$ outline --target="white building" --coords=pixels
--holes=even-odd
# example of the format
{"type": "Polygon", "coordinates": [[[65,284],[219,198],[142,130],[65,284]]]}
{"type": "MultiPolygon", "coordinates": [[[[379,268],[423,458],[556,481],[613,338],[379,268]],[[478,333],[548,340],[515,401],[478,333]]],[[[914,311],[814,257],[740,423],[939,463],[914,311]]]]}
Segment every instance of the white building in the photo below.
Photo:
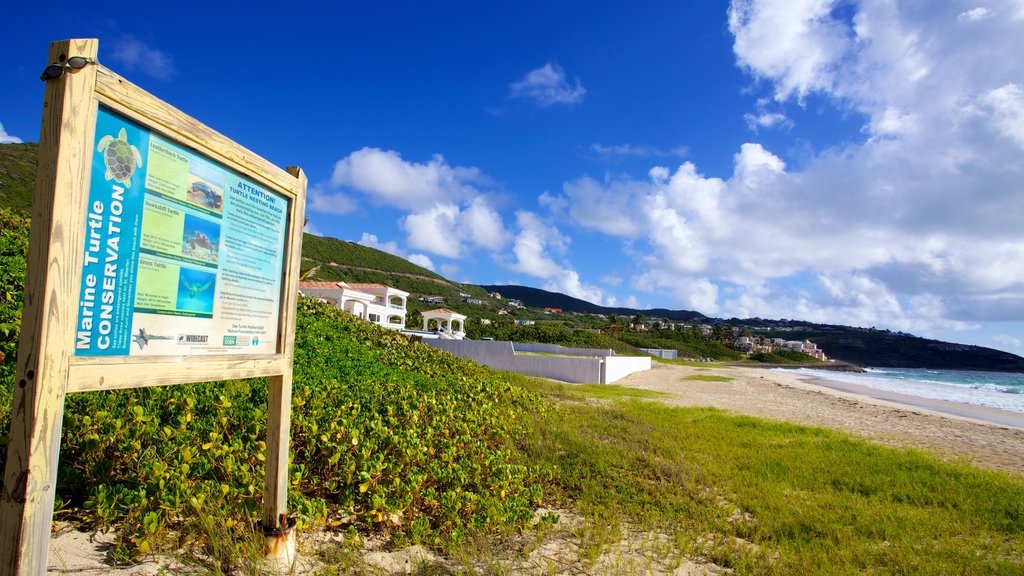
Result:
{"type": "Polygon", "coordinates": [[[423,322],[423,331],[428,331],[430,322],[434,321],[438,333],[442,338],[449,339],[455,339],[462,340],[465,336],[465,329],[464,324],[467,316],[458,313],[448,309],[435,309],[422,312],[423,322]]]}
{"type": "Polygon", "coordinates": [[[406,316],[406,302],[410,293],[380,284],[353,283],[322,281],[304,281],[299,283],[300,294],[321,299],[360,318],[390,329],[399,330],[405,328],[406,316]]]}

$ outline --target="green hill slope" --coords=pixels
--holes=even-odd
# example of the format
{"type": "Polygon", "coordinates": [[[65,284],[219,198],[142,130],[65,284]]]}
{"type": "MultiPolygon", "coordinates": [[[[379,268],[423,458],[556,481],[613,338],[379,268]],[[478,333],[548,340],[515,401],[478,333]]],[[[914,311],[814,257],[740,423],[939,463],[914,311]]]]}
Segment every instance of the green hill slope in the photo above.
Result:
{"type": "Polygon", "coordinates": [[[0,144],[0,206],[10,207],[17,211],[30,212],[31,209],[36,170],[38,145],[34,143],[20,143],[16,144],[0,144]]]}

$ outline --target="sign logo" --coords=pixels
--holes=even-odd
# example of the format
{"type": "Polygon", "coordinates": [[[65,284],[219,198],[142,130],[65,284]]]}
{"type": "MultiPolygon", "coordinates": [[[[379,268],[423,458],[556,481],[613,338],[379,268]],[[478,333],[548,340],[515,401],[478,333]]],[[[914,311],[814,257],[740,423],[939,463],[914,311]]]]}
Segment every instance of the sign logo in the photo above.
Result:
{"type": "Polygon", "coordinates": [[[223,337],[222,345],[227,346],[237,346],[237,336],[227,336],[227,335],[223,337]]]}
{"type": "Polygon", "coordinates": [[[258,346],[259,342],[259,337],[255,336],[251,339],[251,346],[256,347],[254,346],[258,346]]]}
{"type": "Polygon", "coordinates": [[[107,180],[113,180],[122,184],[128,188],[132,187],[130,179],[137,167],[142,168],[142,158],[138,149],[127,141],[127,135],[125,129],[121,128],[117,138],[107,135],[102,138],[98,145],[98,151],[103,153],[104,163],[107,169],[104,176],[107,180]]]}
{"type": "Polygon", "coordinates": [[[208,343],[208,335],[204,334],[179,334],[177,341],[179,345],[188,344],[204,344],[208,343]]]}

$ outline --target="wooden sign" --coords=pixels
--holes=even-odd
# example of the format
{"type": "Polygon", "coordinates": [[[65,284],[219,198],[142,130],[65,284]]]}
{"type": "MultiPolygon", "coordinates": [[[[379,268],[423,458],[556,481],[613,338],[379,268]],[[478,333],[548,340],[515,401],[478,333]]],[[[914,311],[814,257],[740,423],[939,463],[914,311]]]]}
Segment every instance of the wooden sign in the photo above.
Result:
{"type": "Polygon", "coordinates": [[[69,393],[267,376],[270,387],[263,527],[279,534],[285,517],[293,346],[306,181],[299,167],[282,170],[137,87],[97,62],[98,41],[88,39],[57,42],[50,46],[30,242],[29,259],[8,452],[0,510],[0,575],[44,574],[53,508],[65,394],[69,393]]]}

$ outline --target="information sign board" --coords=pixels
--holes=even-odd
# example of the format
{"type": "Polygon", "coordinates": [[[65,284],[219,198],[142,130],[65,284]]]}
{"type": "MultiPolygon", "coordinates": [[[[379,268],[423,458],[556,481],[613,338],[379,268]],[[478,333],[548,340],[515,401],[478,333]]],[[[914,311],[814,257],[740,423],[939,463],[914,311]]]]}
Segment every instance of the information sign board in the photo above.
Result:
{"type": "Polygon", "coordinates": [[[140,356],[212,354],[273,354],[276,350],[288,208],[288,199],[221,165],[155,133],[101,106],[97,115],[83,249],[83,264],[75,342],[75,356],[140,356]]]}

